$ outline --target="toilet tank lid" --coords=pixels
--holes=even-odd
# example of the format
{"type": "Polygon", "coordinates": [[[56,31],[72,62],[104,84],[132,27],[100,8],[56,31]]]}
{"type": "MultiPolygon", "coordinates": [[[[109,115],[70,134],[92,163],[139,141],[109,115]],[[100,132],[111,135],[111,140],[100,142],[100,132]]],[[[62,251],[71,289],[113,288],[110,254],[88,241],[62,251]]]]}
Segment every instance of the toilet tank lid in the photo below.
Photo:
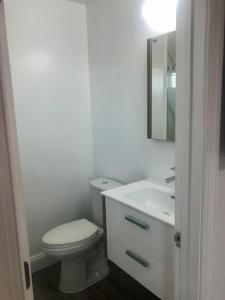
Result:
{"type": "Polygon", "coordinates": [[[90,180],[90,185],[93,187],[98,189],[102,191],[106,191],[123,185],[123,183],[107,178],[103,178],[105,177],[101,178],[95,179],[91,181],[90,180]]]}

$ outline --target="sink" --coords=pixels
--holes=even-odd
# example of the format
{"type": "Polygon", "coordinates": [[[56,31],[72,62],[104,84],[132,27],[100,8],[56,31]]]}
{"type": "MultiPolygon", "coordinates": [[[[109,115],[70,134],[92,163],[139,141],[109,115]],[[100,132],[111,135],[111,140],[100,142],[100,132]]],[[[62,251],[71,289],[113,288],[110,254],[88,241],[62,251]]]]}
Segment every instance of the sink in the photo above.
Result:
{"type": "Polygon", "coordinates": [[[168,193],[158,190],[157,190],[151,187],[147,187],[145,188],[141,188],[136,191],[125,194],[127,195],[125,196],[134,201],[138,201],[140,205],[143,205],[143,207],[150,208],[158,209],[159,210],[163,213],[169,215],[174,213],[175,205],[174,196],[167,192],[168,193]]]}
{"type": "Polygon", "coordinates": [[[102,195],[116,201],[128,206],[148,215],[156,218],[164,222],[174,226],[175,220],[175,191],[171,188],[162,183],[157,182],[154,180],[149,179],[136,182],[126,185],[107,191],[103,192],[102,195]]]}

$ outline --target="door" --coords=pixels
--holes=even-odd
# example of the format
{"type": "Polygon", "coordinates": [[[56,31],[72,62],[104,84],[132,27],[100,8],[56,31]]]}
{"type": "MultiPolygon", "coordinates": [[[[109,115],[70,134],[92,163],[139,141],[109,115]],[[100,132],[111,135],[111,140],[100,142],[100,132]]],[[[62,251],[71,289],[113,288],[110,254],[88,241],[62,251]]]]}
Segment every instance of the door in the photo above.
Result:
{"type": "Polygon", "coordinates": [[[14,113],[12,89],[9,64],[5,25],[4,4],[2,0],[0,0],[0,267],[0,298],[10,300],[32,300],[33,298],[31,279],[30,274],[29,257],[28,242],[24,211],[22,191],[22,186],[19,162],[17,142],[15,117],[14,113]]]}
{"type": "MultiPolygon", "coordinates": [[[[219,273],[214,266],[215,257],[214,253],[220,253],[217,238],[214,234],[215,230],[215,223],[224,223],[214,217],[219,214],[217,196],[219,172],[219,148],[220,114],[223,50],[224,22],[224,0],[180,0],[178,5],[177,22],[177,83],[176,112],[176,229],[181,235],[181,248],[176,248],[176,300],[224,299],[224,295],[215,298],[215,288],[213,293],[213,282],[218,281],[219,273]]],[[[220,256],[220,263],[225,269],[224,259],[220,256]]],[[[224,211],[222,204],[220,209],[224,211]]]]}

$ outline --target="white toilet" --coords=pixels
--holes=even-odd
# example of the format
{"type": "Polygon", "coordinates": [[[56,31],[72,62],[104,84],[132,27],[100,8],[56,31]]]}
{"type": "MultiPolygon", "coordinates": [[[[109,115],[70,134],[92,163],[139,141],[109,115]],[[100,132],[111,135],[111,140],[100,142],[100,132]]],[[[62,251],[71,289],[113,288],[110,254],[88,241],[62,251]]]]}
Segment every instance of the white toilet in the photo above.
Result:
{"type": "Polygon", "coordinates": [[[103,227],[103,213],[101,192],[110,189],[121,186],[122,184],[113,180],[105,178],[101,178],[90,181],[90,197],[92,206],[93,218],[93,222],[91,222],[86,219],[81,219],[61,225],[51,230],[44,235],[42,239],[42,250],[46,255],[59,261],[61,260],[59,289],[65,293],[75,293],[83,290],[107,276],[109,272],[109,270],[106,259],[104,256],[104,245],[103,238],[104,232],[103,227]]]}

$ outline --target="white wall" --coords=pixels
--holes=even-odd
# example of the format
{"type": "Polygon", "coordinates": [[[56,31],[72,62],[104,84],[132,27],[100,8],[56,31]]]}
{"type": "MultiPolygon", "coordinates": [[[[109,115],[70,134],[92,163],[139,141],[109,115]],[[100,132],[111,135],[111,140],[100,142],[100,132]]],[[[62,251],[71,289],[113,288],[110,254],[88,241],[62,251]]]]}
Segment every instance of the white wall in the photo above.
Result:
{"type": "Polygon", "coordinates": [[[86,6],[69,1],[60,0],[5,0],[9,46],[19,140],[27,215],[31,255],[40,253],[40,239],[46,231],[57,225],[89,214],[88,180],[92,175],[92,151],[91,110],[89,92],[89,79],[87,41],[86,6]]]}
{"type": "Polygon", "coordinates": [[[88,32],[89,54],[91,93],[93,113],[94,145],[95,176],[103,175],[129,182],[146,177],[151,176],[157,179],[162,179],[173,174],[169,168],[174,166],[175,152],[174,143],[147,140],[147,69],[147,39],[153,37],[154,33],[150,31],[141,15],[143,0],[89,0],[88,5],[88,32]]]}

